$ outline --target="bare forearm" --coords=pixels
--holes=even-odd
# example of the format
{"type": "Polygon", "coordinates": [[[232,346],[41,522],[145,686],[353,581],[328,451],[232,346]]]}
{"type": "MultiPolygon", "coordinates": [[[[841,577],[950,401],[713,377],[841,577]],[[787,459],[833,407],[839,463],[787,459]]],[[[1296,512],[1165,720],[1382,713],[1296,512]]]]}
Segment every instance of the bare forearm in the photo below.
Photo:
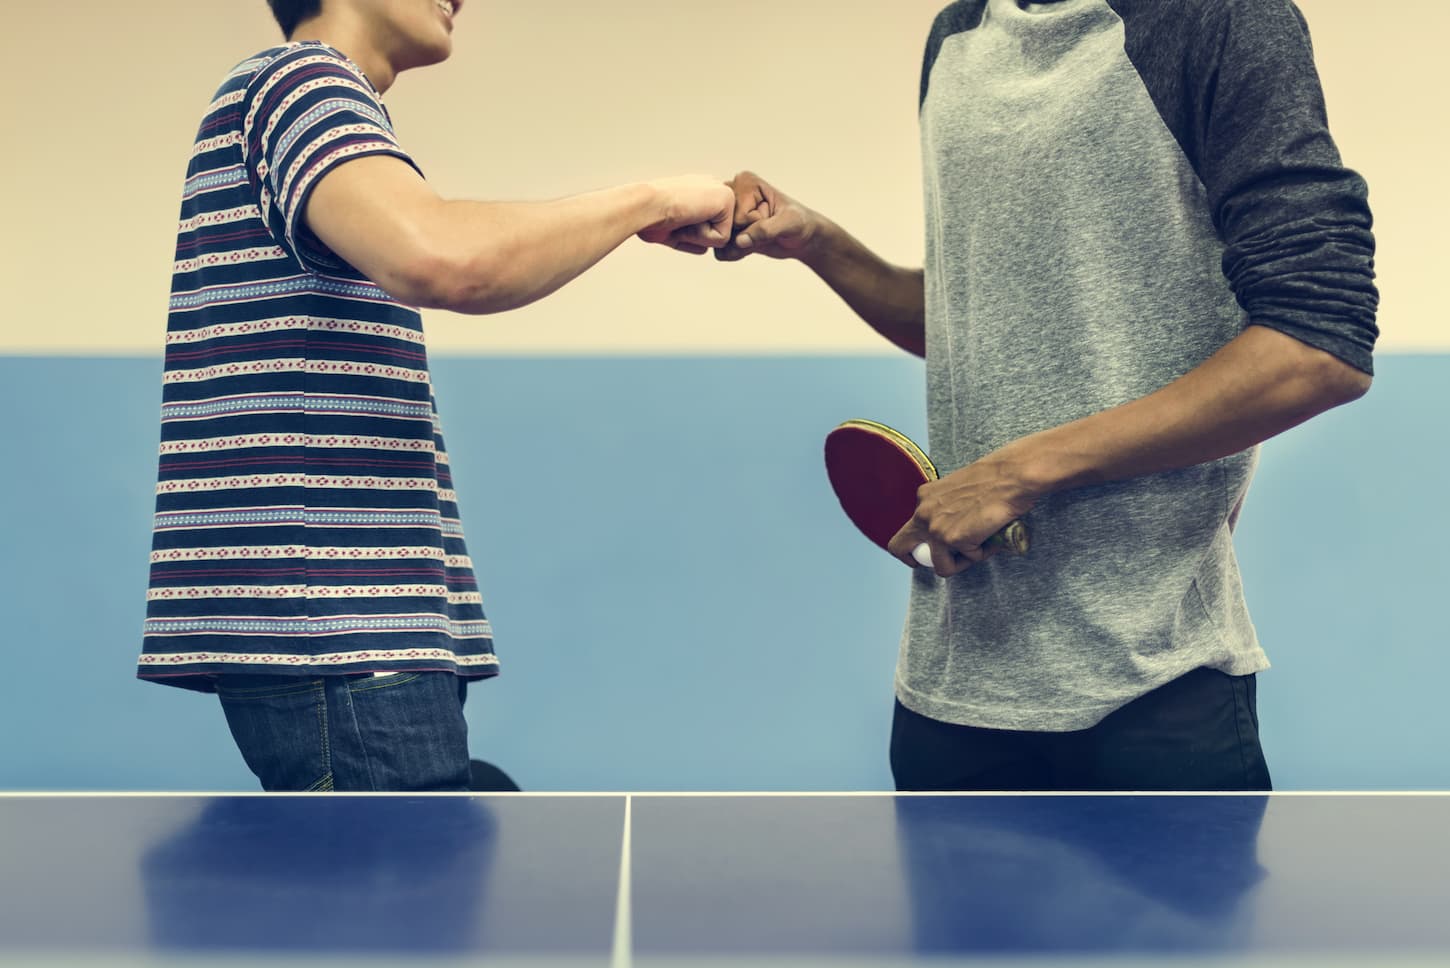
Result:
{"type": "Polygon", "coordinates": [[[924,275],[922,270],[899,267],[886,262],[839,226],[822,218],[808,249],[799,257],[867,323],[890,342],[918,356],[925,356],[924,275]]]}
{"type": "Polygon", "coordinates": [[[449,266],[437,275],[442,281],[426,304],[463,313],[485,314],[517,308],[548,295],[589,269],[629,238],[659,219],[657,198],[649,186],[642,184],[618,187],[545,202],[490,202],[448,201],[440,205],[432,242],[449,266]]]}
{"type": "Polygon", "coordinates": [[[998,453],[999,458],[1015,463],[1032,491],[1043,495],[1085,485],[1126,479],[1199,464],[1242,451],[1366,392],[1371,378],[1336,359],[1277,331],[1252,325],[1203,364],[1157,392],[1109,410],[1023,438],[998,453]]]}
{"type": "Polygon", "coordinates": [[[302,217],[321,244],[398,300],[409,304],[479,314],[497,312],[521,306],[547,295],[590,268],[635,233],[647,241],[700,248],[723,246],[729,239],[735,197],[729,187],[709,176],[685,175],[611,188],[547,202],[448,201],[438,196],[411,166],[390,155],[370,155],[336,166],[314,186],[302,217]]]}

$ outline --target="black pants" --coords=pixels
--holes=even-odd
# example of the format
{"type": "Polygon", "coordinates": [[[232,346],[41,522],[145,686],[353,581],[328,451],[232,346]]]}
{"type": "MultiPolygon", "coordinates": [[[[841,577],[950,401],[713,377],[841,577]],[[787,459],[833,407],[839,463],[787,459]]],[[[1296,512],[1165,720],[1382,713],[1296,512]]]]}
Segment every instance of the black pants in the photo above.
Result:
{"type": "Polygon", "coordinates": [[[1270,791],[1272,783],[1259,741],[1255,676],[1234,677],[1202,667],[1164,685],[1117,710],[1089,729],[1060,733],[995,730],[950,724],[924,717],[896,702],[890,751],[891,766],[898,791],[1048,790],[1097,791],[1167,790],[1226,791],[1270,791]]]}

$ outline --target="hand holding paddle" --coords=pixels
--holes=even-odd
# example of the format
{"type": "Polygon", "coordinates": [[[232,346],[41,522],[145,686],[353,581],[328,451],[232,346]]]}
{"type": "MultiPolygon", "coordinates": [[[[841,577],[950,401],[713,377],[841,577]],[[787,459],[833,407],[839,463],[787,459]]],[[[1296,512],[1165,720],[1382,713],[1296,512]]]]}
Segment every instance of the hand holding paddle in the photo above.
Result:
{"type": "MultiPolygon", "coordinates": [[[[897,554],[891,545],[917,517],[919,490],[924,484],[938,480],[938,472],[926,454],[907,437],[886,425],[864,420],[848,420],[826,437],[825,458],[828,476],[845,513],[866,536],[882,548],[897,554]]],[[[981,543],[982,558],[1001,550],[1024,556],[1030,545],[1027,529],[1020,520],[1014,520],[981,543]]],[[[920,566],[933,567],[929,545],[922,540],[910,547],[909,554],[920,566]]],[[[968,563],[981,559],[967,554],[968,563]]]]}

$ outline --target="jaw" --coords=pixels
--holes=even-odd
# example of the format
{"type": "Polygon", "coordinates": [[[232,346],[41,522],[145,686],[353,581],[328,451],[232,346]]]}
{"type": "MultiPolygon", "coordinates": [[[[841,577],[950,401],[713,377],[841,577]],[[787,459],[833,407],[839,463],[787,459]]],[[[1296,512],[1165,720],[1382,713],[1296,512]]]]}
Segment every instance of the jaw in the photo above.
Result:
{"type": "MultiPolygon", "coordinates": [[[[388,58],[396,72],[432,65],[446,60],[452,53],[452,23],[446,19],[434,0],[421,0],[418,6],[408,6],[401,17],[389,18],[379,22],[383,36],[378,38],[380,44],[388,53],[388,58]]],[[[462,5],[455,2],[455,11],[462,5]]],[[[399,8],[393,5],[392,12],[399,8]]]]}

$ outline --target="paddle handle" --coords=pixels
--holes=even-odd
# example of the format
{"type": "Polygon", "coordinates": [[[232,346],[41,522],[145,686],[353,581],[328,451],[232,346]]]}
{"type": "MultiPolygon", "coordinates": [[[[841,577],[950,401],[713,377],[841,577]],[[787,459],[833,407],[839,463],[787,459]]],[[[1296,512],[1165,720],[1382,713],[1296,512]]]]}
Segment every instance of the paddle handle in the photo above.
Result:
{"type": "MultiPolygon", "coordinates": [[[[1014,520],[984,542],[983,547],[1001,547],[1006,551],[1018,556],[1026,555],[1030,547],[1030,539],[1025,525],[1019,520],[1014,520]]],[[[932,567],[932,561],[928,544],[924,542],[919,544],[913,549],[912,556],[922,567],[932,567]]]]}

